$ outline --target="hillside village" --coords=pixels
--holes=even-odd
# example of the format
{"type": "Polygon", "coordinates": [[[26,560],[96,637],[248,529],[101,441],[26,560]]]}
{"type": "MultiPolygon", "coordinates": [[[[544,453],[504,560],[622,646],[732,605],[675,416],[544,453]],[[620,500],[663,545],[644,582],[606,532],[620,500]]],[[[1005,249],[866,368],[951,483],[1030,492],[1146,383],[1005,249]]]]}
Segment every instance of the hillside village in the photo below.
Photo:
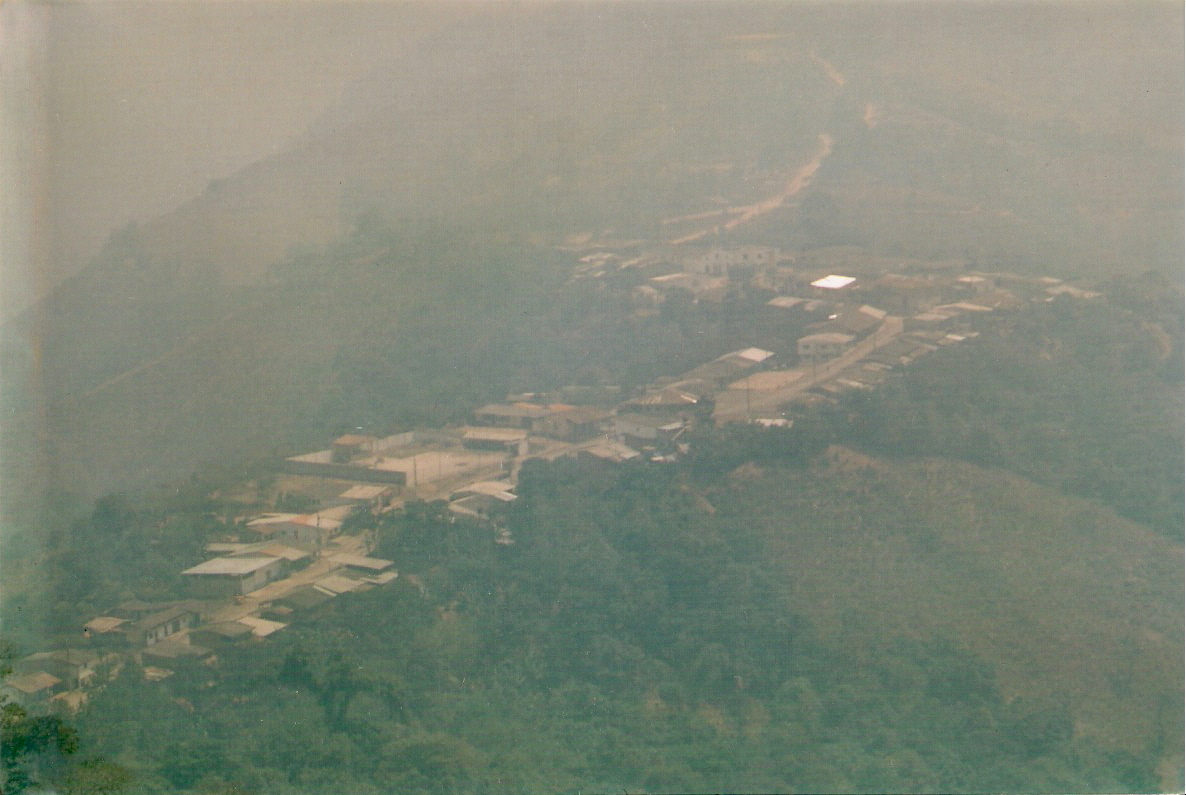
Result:
{"type": "Polygon", "coordinates": [[[853,390],[874,389],[899,369],[940,348],[960,344],[992,329],[984,320],[1036,301],[1097,299],[1101,295],[1054,279],[974,271],[962,262],[891,261],[840,248],[795,256],[764,245],[698,248],[627,241],[596,243],[576,240],[561,249],[573,258],[573,281],[626,280],[631,317],[644,317],[673,300],[710,308],[743,293],[764,298],[761,309],[774,321],[791,318],[803,333],[776,341],[776,351],[754,345],[729,352],[675,376],[659,378],[627,395],[612,389],[509,395],[505,401],[473,408],[470,424],[377,437],[359,432],[336,437],[327,448],[282,460],[279,489],[286,499],[274,512],[234,517],[238,534],[206,545],[207,557],[179,573],[191,598],[168,602],[126,601],[97,616],[79,616],[79,641],[71,647],[38,652],[16,662],[2,694],[24,707],[77,709],[104,679],[96,674],[134,658],[151,681],[169,677],[180,664],[213,664],[226,644],[260,642],[338,595],[386,586],[398,578],[398,562],[370,556],[377,539],[366,517],[400,509],[409,500],[446,500],[450,513],[489,522],[493,543],[511,547],[516,539],[497,523],[498,506],[515,501],[517,472],[525,459],[583,456],[615,463],[639,459],[663,465],[688,452],[688,433],[700,424],[750,423],[766,427],[790,427],[803,409],[853,390]]]}

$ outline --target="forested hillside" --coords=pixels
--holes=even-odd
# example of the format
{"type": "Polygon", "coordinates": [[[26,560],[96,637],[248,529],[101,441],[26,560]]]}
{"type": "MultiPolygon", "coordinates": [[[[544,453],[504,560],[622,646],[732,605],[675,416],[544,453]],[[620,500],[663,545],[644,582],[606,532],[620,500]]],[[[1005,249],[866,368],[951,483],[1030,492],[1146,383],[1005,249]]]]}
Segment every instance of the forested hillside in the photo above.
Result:
{"type": "Polygon", "coordinates": [[[766,3],[539,3],[443,17],[414,46],[410,37],[300,138],[171,210],[115,230],[95,259],[0,329],[0,680],[0,791],[275,795],[412,792],[1146,792],[1183,790],[1183,382],[1181,9],[1169,3],[993,6],[766,3]],[[321,480],[287,458],[325,448],[321,480]],[[189,590],[212,582],[220,597],[198,602],[189,590]],[[140,626],[166,604],[164,624],[140,626]]]}
{"type": "MultiPolygon", "coordinates": [[[[130,792],[372,792],[699,791],[1136,792],[1173,790],[1181,776],[1182,548],[1176,511],[1181,376],[1161,342],[1180,338],[1178,304],[1128,292],[1107,307],[1055,300],[1014,315],[972,345],[939,352],[881,390],[803,415],[790,430],[735,426],[700,431],[678,464],[527,461],[519,475],[518,499],[490,523],[457,517],[441,503],[413,502],[372,522],[379,555],[399,562],[402,577],[391,587],[340,597],[304,614],[268,641],[222,649],[215,664],[177,665],[175,675],[150,683],[128,662],[73,721],[80,739],[73,776],[112,775],[130,792]],[[496,527],[509,533],[514,545],[496,544],[496,527]]],[[[153,507],[107,499],[60,541],[49,570],[63,615],[119,597],[168,598],[176,584],[167,572],[224,528],[206,482],[153,507]],[[120,553],[116,538],[155,549],[147,567],[120,553]]]]}
{"type": "Polygon", "coordinates": [[[1175,665],[1180,643],[1180,548],[1107,510],[978,467],[926,460],[895,466],[834,448],[815,465],[744,466],[720,478],[643,465],[621,469],[567,462],[524,468],[520,501],[505,521],[517,544],[497,547],[488,530],[421,503],[382,525],[379,553],[405,562],[404,585],[340,599],[271,642],[221,654],[216,669],[200,665],[154,685],[129,665],[78,718],[86,750],[135,772],[144,791],[352,792],[549,791],[1148,791],[1160,788],[1181,740],[1175,665]]]}

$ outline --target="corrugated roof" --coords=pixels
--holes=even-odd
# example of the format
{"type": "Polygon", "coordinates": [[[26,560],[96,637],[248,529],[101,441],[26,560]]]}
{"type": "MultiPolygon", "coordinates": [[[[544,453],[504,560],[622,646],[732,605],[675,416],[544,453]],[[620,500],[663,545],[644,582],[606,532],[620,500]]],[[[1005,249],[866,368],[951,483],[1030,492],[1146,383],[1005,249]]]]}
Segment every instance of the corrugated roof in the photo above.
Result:
{"type": "Polygon", "coordinates": [[[391,486],[373,485],[355,485],[340,495],[340,499],[357,500],[368,500],[378,498],[391,491],[391,486]]]}
{"type": "Polygon", "coordinates": [[[824,332],[810,335],[800,338],[798,342],[801,343],[805,341],[820,343],[845,344],[851,343],[855,339],[852,335],[833,332],[824,332]]]}
{"type": "Polygon", "coordinates": [[[688,392],[669,387],[658,391],[646,394],[628,401],[627,405],[644,406],[662,406],[666,405],[677,406],[693,405],[698,403],[698,397],[688,392]]]}
{"type": "Polygon", "coordinates": [[[333,440],[334,445],[354,446],[374,444],[378,438],[370,436],[353,434],[346,434],[333,440]]]}
{"type": "Polygon", "coordinates": [[[252,573],[278,561],[279,558],[268,556],[258,557],[225,557],[215,558],[204,562],[182,572],[185,575],[220,575],[241,576],[252,573]]]}
{"type": "Polygon", "coordinates": [[[247,523],[247,527],[252,527],[264,525],[291,522],[302,517],[302,514],[286,513],[269,513],[256,518],[247,523]]]}
{"type": "Polygon", "coordinates": [[[514,442],[527,438],[528,434],[525,430],[510,428],[466,427],[463,431],[463,439],[486,440],[505,442],[514,442]]]}
{"type": "Polygon", "coordinates": [[[39,671],[33,673],[12,677],[4,681],[4,684],[26,694],[34,694],[60,684],[62,680],[46,672],[39,671]]]}
{"type": "Polygon", "coordinates": [[[99,616],[86,623],[83,628],[95,633],[104,633],[112,630],[126,622],[127,620],[110,616],[99,616]]]}
{"type": "Polygon", "coordinates": [[[389,568],[394,565],[394,561],[347,553],[343,553],[330,556],[332,561],[348,566],[367,569],[377,571],[382,571],[389,568]]]}
{"type": "Polygon", "coordinates": [[[779,308],[792,308],[804,302],[805,299],[788,296],[778,296],[767,302],[767,305],[779,308]]]}
{"type": "Polygon", "coordinates": [[[276,543],[266,545],[257,550],[260,554],[284,559],[292,562],[304,559],[311,556],[310,552],[281,544],[276,543]]]}
{"type": "Polygon", "coordinates": [[[606,419],[611,416],[610,412],[604,409],[591,406],[576,406],[564,411],[561,415],[570,422],[579,423],[595,422],[606,419]]]}
{"type": "Polygon", "coordinates": [[[584,449],[585,452],[598,458],[614,461],[620,461],[629,460],[640,456],[639,452],[623,444],[612,442],[601,442],[597,444],[584,449]]]}
{"type": "Polygon", "coordinates": [[[238,623],[245,625],[251,629],[251,634],[257,637],[265,637],[286,627],[286,624],[254,616],[245,616],[240,618],[238,623]]]}
{"type": "Polygon", "coordinates": [[[329,575],[316,581],[316,586],[334,594],[348,593],[357,590],[365,584],[363,581],[340,575],[329,575]]]}
{"type": "Polygon", "coordinates": [[[471,493],[492,496],[504,501],[510,501],[515,499],[514,491],[515,485],[508,481],[479,481],[458,489],[456,493],[461,494],[471,493]]]}
{"type": "Polygon", "coordinates": [[[551,409],[531,404],[518,403],[516,404],[489,404],[474,411],[475,416],[482,415],[489,415],[503,417],[538,419],[553,413],[551,409]]]}

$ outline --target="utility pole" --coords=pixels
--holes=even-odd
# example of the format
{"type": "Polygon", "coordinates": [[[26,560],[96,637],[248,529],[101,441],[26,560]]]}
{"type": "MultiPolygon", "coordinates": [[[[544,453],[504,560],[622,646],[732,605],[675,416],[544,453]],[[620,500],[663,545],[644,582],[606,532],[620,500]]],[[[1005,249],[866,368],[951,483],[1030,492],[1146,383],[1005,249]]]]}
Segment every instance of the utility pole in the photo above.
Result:
{"type": "Polygon", "coordinates": [[[745,382],[746,386],[745,390],[746,404],[746,419],[747,423],[752,422],[750,396],[750,377],[746,377],[745,382]]]}

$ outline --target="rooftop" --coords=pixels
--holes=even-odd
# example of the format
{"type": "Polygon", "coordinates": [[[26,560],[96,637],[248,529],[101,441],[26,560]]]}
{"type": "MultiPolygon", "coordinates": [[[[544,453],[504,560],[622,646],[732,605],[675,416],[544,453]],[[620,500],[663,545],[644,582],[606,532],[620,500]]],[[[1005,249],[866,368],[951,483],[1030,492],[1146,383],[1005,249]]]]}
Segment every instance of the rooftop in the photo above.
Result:
{"type": "Polygon", "coordinates": [[[811,282],[811,286],[826,289],[839,289],[850,285],[856,281],[854,277],[833,274],[811,282]]]}
{"type": "Polygon", "coordinates": [[[538,419],[555,412],[548,407],[520,403],[518,404],[489,404],[473,411],[476,416],[484,415],[515,418],[538,419]]]}
{"type": "Polygon", "coordinates": [[[767,302],[767,305],[779,308],[792,308],[804,302],[805,299],[788,296],[778,296],[767,302]]]}
{"type": "Polygon", "coordinates": [[[110,616],[99,616],[86,623],[84,627],[85,630],[96,633],[106,633],[125,623],[125,619],[118,618],[110,616]]]}
{"type": "Polygon", "coordinates": [[[335,574],[331,574],[316,581],[315,585],[320,588],[334,594],[348,593],[357,590],[367,584],[360,580],[342,575],[335,574]]]}
{"type": "Polygon", "coordinates": [[[685,424],[682,419],[668,417],[633,414],[618,414],[615,420],[626,423],[663,430],[677,430],[685,424]]]}
{"type": "Polygon", "coordinates": [[[214,575],[241,576],[253,573],[275,562],[280,559],[272,556],[262,556],[258,557],[225,557],[215,558],[204,562],[182,572],[185,575],[214,575]]]}
{"type": "Polygon", "coordinates": [[[269,513],[252,520],[247,523],[248,527],[262,526],[262,525],[283,523],[295,521],[305,516],[301,514],[285,513],[269,513]]]}
{"type": "Polygon", "coordinates": [[[273,633],[286,627],[287,625],[283,623],[254,616],[245,616],[239,619],[238,623],[249,627],[253,636],[258,637],[265,637],[273,633]]]}
{"type": "Polygon", "coordinates": [[[466,427],[463,431],[463,439],[484,440],[507,442],[515,442],[527,438],[528,434],[525,430],[510,428],[466,427]]]}
{"type": "Polygon", "coordinates": [[[26,694],[34,694],[60,684],[60,679],[43,671],[12,677],[5,680],[4,684],[26,694]]]}
{"type": "Polygon", "coordinates": [[[846,344],[850,343],[855,339],[852,335],[833,332],[826,332],[804,336],[798,342],[811,341],[809,342],[828,344],[846,344]]]}
{"type": "Polygon", "coordinates": [[[390,486],[372,485],[355,485],[340,495],[340,499],[355,500],[367,500],[376,499],[391,491],[390,486]]]}
{"type": "Polygon", "coordinates": [[[612,442],[603,441],[584,449],[584,452],[595,457],[607,460],[616,461],[624,461],[639,457],[640,453],[629,447],[623,444],[612,442]]]}
{"type": "Polygon", "coordinates": [[[394,565],[393,561],[365,556],[346,553],[332,555],[330,559],[334,562],[342,564],[346,566],[358,568],[363,568],[376,571],[382,571],[389,568],[394,565]]]}
{"type": "Polygon", "coordinates": [[[378,441],[376,437],[352,434],[346,434],[333,440],[332,444],[342,446],[350,446],[369,445],[378,441]]]}
{"type": "Polygon", "coordinates": [[[773,352],[754,347],[751,347],[734,352],[728,356],[734,356],[756,363],[760,363],[773,356],[773,352]]]}

